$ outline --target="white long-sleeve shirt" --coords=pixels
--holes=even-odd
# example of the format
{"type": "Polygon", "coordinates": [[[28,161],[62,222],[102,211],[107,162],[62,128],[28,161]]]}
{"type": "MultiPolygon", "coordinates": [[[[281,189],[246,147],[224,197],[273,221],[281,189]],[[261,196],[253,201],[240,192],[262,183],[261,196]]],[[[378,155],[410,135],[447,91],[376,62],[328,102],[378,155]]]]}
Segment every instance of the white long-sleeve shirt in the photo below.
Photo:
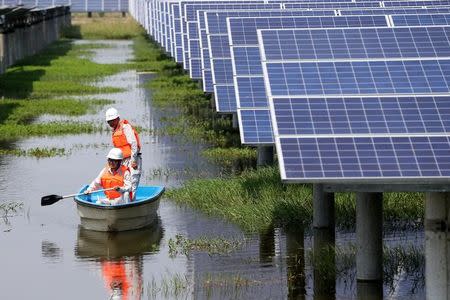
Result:
{"type": "Polygon", "coordinates": [[[132,126],[129,124],[123,124],[123,132],[129,144],[130,144],[131,150],[130,167],[131,165],[131,163],[137,161],[137,156],[139,152],[138,144],[132,126]]]}
{"type": "MultiPolygon", "coordinates": [[[[103,188],[101,184],[101,178],[104,172],[106,171],[110,173],[111,174],[113,174],[112,169],[106,166],[101,171],[98,176],[94,179],[87,189],[87,191],[94,191],[103,188]]],[[[131,176],[129,170],[126,170],[124,174],[124,186],[121,187],[119,192],[123,193],[132,191],[131,190],[132,183],[131,180],[131,176]]]]}

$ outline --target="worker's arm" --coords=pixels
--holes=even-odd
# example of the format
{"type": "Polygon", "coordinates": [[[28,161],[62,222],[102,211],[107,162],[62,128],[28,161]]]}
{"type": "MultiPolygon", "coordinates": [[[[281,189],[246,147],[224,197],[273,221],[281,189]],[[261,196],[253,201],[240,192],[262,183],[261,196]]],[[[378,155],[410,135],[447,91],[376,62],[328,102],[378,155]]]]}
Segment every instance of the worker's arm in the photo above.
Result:
{"type": "Polygon", "coordinates": [[[129,192],[131,191],[131,185],[132,187],[131,180],[131,175],[129,170],[127,170],[124,174],[124,185],[122,187],[118,188],[118,191],[122,193],[129,192]]]}
{"type": "Polygon", "coordinates": [[[123,131],[127,140],[130,145],[131,149],[131,152],[130,165],[137,161],[137,157],[139,149],[138,150],[138,145],[137,140],[135,136],[134,132],[130,124],[124,124],[123,127],[123,131]]]}
{"type": "Polygon", "coordinates": [[[95,179],[94,179],[86,190],[86,192],[91,192],[100,189],[102,187],[101,182],[101,178],[103,174],[106,170],[106,166],[105,168],[103,168],[95,179]]]}

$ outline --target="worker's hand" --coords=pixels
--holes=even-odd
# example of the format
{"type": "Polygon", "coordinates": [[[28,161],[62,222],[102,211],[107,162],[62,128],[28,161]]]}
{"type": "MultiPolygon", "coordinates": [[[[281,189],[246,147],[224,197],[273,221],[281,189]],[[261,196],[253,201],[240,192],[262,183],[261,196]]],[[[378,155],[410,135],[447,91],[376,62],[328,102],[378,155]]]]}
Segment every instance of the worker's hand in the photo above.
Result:
{"type": "Polygon", "coordinates": [[[117,187],[114,187],[115,192],[116,191],[120,191],[121,188],[119,186],[115,186],[117,187]]]}
{"type": "Polygon", "coordinates": [[[134,161],[131,163],[131,167],[136,170],[137,169],[137,165],[136,161],[134,161]]]}

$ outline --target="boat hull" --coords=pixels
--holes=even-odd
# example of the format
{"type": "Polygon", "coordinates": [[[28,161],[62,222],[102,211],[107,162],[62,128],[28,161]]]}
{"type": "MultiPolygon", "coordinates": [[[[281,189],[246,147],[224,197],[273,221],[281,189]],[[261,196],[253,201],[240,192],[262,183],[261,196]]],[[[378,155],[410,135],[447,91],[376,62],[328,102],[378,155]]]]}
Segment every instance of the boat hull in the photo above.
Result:
{"type": "MultiPolygon", "coordinates": [[[[85,196],[75,197],[75,200],[80,218],[82,227],[89,230],[109,232],[126,231],[147,227],[157,222],[158,218],[157,212],[159,207],[160,198],[164,191],[164,187],[159,190],[155,190],[150,196],[139,195],[142,189],[156,187],[139,187],[138,193],[135,201],[131,203],[111,206],[102,204],[95,204],[95,197],[87,197],[85,196]]],[[[81,192],[85,189],[84,187],[81,192]]]]}

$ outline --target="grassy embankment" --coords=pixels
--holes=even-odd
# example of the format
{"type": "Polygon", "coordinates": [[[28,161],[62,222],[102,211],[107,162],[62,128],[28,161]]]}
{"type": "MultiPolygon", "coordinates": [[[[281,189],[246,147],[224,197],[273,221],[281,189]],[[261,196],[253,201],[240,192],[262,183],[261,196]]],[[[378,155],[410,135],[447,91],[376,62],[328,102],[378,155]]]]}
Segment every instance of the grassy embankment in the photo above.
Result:
{"type": "MultiPolygon", "coordinates": [[[[23,60],[8,69],[5,73],[0,75],[0,131],[0,155],[27,155],[41,157],[45,156],[64,155],[66,149],[52,148],[39,148],[26,150],[16,149],[10,149],[9,145],[11,141],[26,137],[87,133],[102,130],[100,125],[87,122],[37,122],[38,116],[47,115],[80,116],[89,113],[97,113],[102,106],[109,104],[110,100],[95,98],[94,94],[118,92],[122,90],[115,87],[98,87],[91,84],[106,76],[112,75],[126,69],[133,68],[135,64],[97,64],[88,59],[92,49],[108,47],[106,45],[98,44],[75,45],[68,39],[63,39],[54,43],[38,54],[23,60]],[[79,100],[73,96],[86,96],[79,100]]],[[[114,19],[113,23],[110,18],[102,18],[103,26],[99,26],[98,18],[89,19],[80,17],[73,17],[73,29],[68,29],[68,33],[78,32],[77,38],[129,38],[144,34],[143,30],[129,18],[114,19]],[[98,27],[95,35],[91,32],[98,27]]]]}
{"type": "MultiPolygon", "coordinates": [[[[257,156],[254,149],[240,146],[238,133],[231,128],[231,119],[218,117],[210,106],[211,99],[200,90],[197,83],[189,79],[180,68],[165,56],[154,42],[140,38],[136,45],[140,50],[136,52],[138,60],[146,61],[150,70],[158,73],[158,77],[147,84],[152,91],[154,103],[163,109],[179,108],[181,114],[164,120],[167,126],[161,134],[172,134],[187,137],[192,140],[210,143],[211,148],[204,153],[206,157],[227,167],[239,165],[246,170],[241,174],[212,179],[199,179],[186,182],[182,188],[168,191],[166,196],[180,203],[185,203],[208,214],[220,216],[237,224],[247,231],[262,231],[272,225],[289,226],[309,226],[312,220],[312,190],[310,185],[289,185],[281,182],[277,167],[262,168],[258,170],[251,169],[257,156]]],[[[384,206],[384,218],[386,226],[389,230],[408,228],[413,229],[421,227],[424,208],[423,196],[419,193],[385,193],[384,206]]],[[[352,193],[337,193],[336,198],[336,221],[339,228],[352,229],[355,223],[355,199],[352,193]]]]}

